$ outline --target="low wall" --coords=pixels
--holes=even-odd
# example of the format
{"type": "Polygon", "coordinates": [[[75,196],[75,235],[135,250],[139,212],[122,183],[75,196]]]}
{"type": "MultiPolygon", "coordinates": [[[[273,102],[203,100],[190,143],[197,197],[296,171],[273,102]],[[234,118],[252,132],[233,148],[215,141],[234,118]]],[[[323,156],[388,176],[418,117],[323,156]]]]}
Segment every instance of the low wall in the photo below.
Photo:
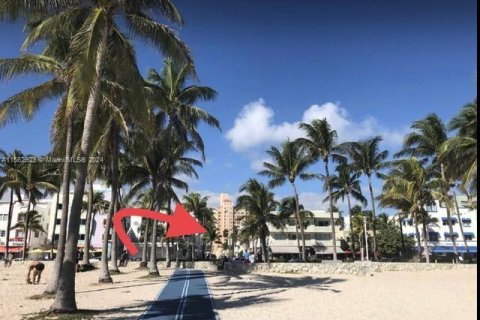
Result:
{"type": "Polygon", "coordinates": [[[256,263],[252,264],[244,263],[231,263],[225,263],[224,269],[225,273],[235,275],[239,274],[263,272],[270,273],[297,273],[320,274],[343,274],[366,275],[372,274],[376,272],[395,271],[422,271],[452,269],[477,269],[477,264],[443,264],[407,263],[381,263],[373,262],[337,263],[330,262],[318,263],[256,263]]]}
{"type": "MultiPolygon", "coordinates": [[[[172,260],[170,268],[191,268],[198,269],[206,271],[217,271],[217,265],[210,261],[194,261],[196,262],[189,261],[185,261],[185,265],[180,261],[177,266],[176,260],[172,260]]],[[[165,262],[159,262],[159,267],[164,269],[168,269],[165,264],[165,262]]]]}

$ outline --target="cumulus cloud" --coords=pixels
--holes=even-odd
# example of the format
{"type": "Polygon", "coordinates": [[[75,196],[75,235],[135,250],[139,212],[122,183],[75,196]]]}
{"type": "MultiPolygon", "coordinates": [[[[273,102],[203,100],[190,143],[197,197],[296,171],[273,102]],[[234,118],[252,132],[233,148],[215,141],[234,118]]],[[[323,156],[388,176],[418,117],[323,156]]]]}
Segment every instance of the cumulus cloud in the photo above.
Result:
{"type": "Polygon", "coordinates": [[[356,121],[349,116],[348,111],[337,103],[328,102],[321,105],[316,104],[311,106],[304,111],[302,117],[299,121],[275,123],[274,115],[274,111],[263,99],[259,99],[244,106],[244,107],[237,117],[232,128],[226,133],[226,137],[229,141],[232,148],[236,151],[245,154],[251,161],[251,167],[256,170],[263,161],[265,147],[271,144],[277,144],[288,138],[295,139],[304,135],[304,133],[298,126],[300,122],[310,122],[315,119],[321,119],[326,118],[332,127],[338,132],[339,142],[357,140],[367,138],[377,135],[381,135],[384,139],[385,144],[394,147],[399,145],[408,128],[387,128],[383,126],[373,117],[367,116],[360,121],[356,121]]]}

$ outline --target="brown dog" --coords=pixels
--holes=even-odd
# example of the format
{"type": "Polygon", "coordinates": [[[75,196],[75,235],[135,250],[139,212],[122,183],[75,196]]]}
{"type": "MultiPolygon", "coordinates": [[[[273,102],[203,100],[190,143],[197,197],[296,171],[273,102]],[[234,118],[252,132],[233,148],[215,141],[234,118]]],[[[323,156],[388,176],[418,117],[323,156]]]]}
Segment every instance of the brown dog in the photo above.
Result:
{"type": "Polygon", "coordinates": [[[27,277],[27,280],[26,278],[28,284],[39,284],[41,278],[41,274],[43,271],[45,267],[45,265],[41,262],[36,261],[32,261],[32,262],[29,266],[27,277]],[[32,275],[32,281],[31,278],[31,273],[32,275]]]}

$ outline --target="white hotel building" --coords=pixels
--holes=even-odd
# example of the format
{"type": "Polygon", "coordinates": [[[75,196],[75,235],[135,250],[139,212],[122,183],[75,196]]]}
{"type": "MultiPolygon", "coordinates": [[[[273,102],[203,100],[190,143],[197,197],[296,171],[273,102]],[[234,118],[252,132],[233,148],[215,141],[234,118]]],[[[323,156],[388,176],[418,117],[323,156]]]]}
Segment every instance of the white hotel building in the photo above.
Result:
{"type": "MultiPolygon", "coordinates": [[[[327,259],[333,257],[333,243],[330,216],[330,212],[319,210],[311,210],[314,216],[309,225],[304,231],[305,237],[305,245],[307,249],[307,253],[310,252],[310,257],[315,256],[316,258],[327,259]]],[[[283,230],[275,228],[272,224],[268,224],[270,235],[267,239],[267,245],[271,250],[272,257],[281,257],[292,258],[298,256],[298,247],[295,230],[295,221],[291,217],[283,230]]],[[[342,254],[344,253],[340,247],[340,240],[344,238],[344,232],[339,225],[335,226],[337,253],[342,254]]],[[[334,220],[339,218],[338,212],[334,212],[334,220]]],[[[302,240],[299,244],[302,245],[302,240]]]]}
{"type": "MultiPolygon", "coordinates": [[[[460,219],[458,216],[456,210],[451,210],[451,217],[453,229],[453,236],[455,240],[458,252],[465,256],[466,250],[460,228],[460,223],[463,228],[465,239],[470,252],[475,256],[477,252],[477,210],[469,207],[469,203],[467,197],[463,196],[456,196],[460,214],[460,219]]],[[[428,224],[428,234],[430,254],[440,255],[444,255],[453,253],[452,235],[450,233],[447,218],[447,212],[444,204],[436,200],[434,205],[426,207],[428,214],[432,217],[436,217],[439,222],[428,224]]],[[[417,243],[414,221],[410,217],[402,220],[402,227],[404,236],[413,237],[417,243]]],[[[421,241],[423,241],[423,234],[421,226],[419,226],[421,241]]],[[[473,203],[476,207],[476,198],[473,203]]]]}

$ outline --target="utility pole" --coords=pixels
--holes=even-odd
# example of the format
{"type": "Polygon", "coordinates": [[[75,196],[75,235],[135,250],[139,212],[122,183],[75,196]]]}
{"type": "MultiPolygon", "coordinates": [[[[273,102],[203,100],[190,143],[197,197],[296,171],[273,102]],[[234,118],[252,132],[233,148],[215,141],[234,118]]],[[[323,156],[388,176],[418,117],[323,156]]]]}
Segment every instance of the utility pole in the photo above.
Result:
{"type": "Polygon", "coordinates": [[[365,242],[365,248],[366,256],[366,260],[369,261],[368,244],[368,240],[367,227],[366,218],[364,215],[364,226],[365,242]]]}

